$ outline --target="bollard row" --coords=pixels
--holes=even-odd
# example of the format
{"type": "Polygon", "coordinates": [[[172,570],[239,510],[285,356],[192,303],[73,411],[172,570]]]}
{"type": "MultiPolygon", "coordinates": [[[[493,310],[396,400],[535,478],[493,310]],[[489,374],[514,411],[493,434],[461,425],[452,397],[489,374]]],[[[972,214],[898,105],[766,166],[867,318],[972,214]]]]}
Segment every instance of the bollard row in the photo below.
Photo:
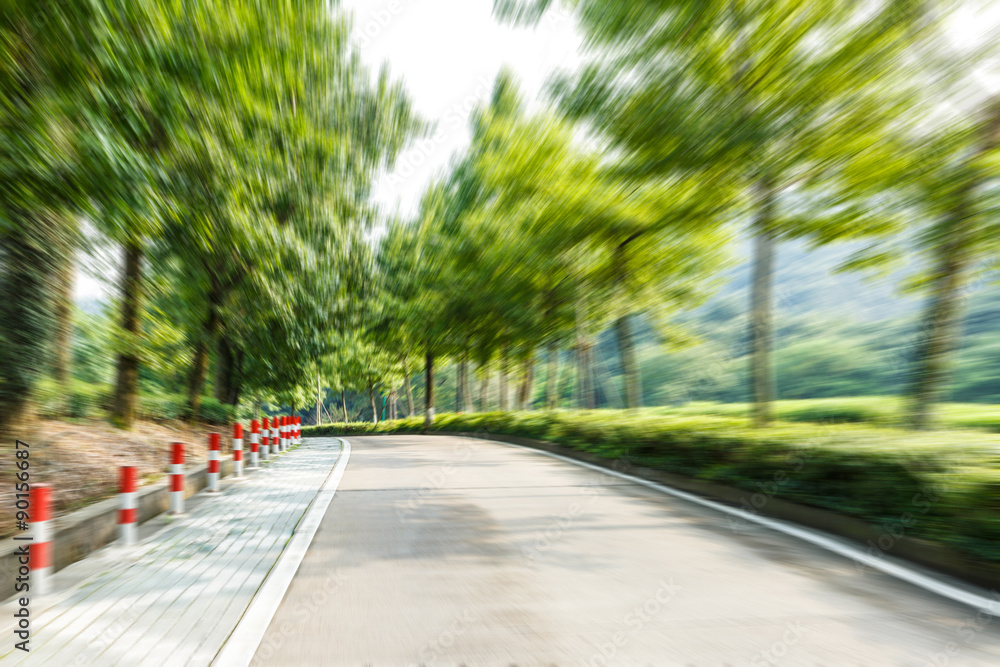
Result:
{"type": "MultiPolygon", "coordinates": [[[[33,589],[36,595],[46,595],[51,588],[51,576],[53,571],[52,516],[52,490],[49,484],[32,484],[29,493],[31,543],[28,547],[28,563],[33,589]]],[[[268,461],[272,453],[281,453],[301,443],[301,417],[277,416],[251,421],[249,463],[250,469],[259,469],[264,461],[268,461]]],[[[120,542],[126,546],[133,546],[137,540],[138,526],[138,471],[135,465],[122,465],[119,470],[119,502],[118,521],[120,542]]],[[[170,515],[184,514],[185,486],[185,444],[172,442],[169,473],[170,515]]],[[[209,438],[209,456],[207,468],[208,492],[218,492],[220,487],[221,438],[219,433],[210,433],[209,438]]],[[[237,422],[233,427],[233,472],[236,479],[243,476],[244,466],[243,425],[237,422]]]]}

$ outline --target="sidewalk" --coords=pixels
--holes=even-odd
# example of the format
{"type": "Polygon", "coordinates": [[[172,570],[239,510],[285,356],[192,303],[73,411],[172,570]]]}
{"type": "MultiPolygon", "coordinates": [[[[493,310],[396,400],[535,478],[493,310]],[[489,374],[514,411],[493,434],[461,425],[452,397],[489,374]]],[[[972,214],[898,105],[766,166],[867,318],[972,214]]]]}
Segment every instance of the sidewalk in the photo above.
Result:
{"type": "Polygon", "coordinates": [[[60,667],[91,665],[208,665],[230,636],[284,548],[300,519],[341,456],[339,439],[316,438],[266,464],[263,469],[224,485],[221,493],[190,506],[190,512],[131,548],[111,546],[55,575],[55,592],[46,600],[32,601],[30,653],[14,650],[11,617],[4,604],[1,633],[9,640],[0,646],[0,661],[5,665],[50,665],[60,667]],[[87,578],[60,591],[61,583],[89,568],[87,578]]]}

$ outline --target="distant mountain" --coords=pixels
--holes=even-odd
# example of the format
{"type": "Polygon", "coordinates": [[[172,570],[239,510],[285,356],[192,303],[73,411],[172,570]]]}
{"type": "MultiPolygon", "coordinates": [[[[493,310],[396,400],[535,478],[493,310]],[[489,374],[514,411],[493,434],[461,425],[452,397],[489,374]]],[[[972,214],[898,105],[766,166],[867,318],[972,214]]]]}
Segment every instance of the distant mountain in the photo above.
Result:
{"type": "Polygon", "coordinates": [[[103,313],[107,304],[106,300],[99,298],[88,298],[76,301],[76,304],[79,310],[89,315],[99,315],[103,313]]]}
{"type": "MultiPolygon", "coordinates": [[[[849,316],[857,321],[872,322],[913,314],[920,309],[921,300],[919,296],[899,294],[899,285],[908,274],[908,270],[900,270],[885,278],[872,280],[856,272],[839,273],[835,270],[863,245],[858,243],[846,243],[827,246],[812,250],[804,242],[790,241],[778,245],[774,288],[775,302],[779,315],[796,316],[818,312],[828,315],[849,316]]],[[[738,250],[739,256],[748,258],[727,272],[727,281],[713,300],[729,301],[733,299],[743,299],[745,312],[749,305],[752,270],[750,243],[741,243],[738,250]]],[[[712,307],[711,300],[705,307],[712,307]]]]}

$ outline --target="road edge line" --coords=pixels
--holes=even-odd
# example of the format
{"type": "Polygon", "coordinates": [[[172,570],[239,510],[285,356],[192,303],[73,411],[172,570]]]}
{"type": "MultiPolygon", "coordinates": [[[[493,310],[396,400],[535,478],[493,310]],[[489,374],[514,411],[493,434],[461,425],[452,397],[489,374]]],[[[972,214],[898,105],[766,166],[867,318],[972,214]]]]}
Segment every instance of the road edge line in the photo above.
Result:
{"type": "Polygon", "coordinates": [[[521,445],[484,438],[473,438],[523,450],[577,465],[605,474],[615,476],[701,506],[751,522],[804,541],[905,582],[956,602],[966,605],[993,616],[1000,616],[1000,595],[995,590],[993,599],[942,581],[899,563],[883,558],[873,557],[857,548],[817,532],[778,520],[758,515],[655,482],[552,452],[521,445]]]}
{"type": "Polygon", "coordinates": [[[284,596],[298,570],[335,494],[344,473],[351,454],[351,444],[346,438],[337,438],[342,444],[341,454],[333,469],[296,526],[294,532],[269,573],[255,594],[237,625],[210,664],[219,667],[244,667],[251,663],[284,596]]]}

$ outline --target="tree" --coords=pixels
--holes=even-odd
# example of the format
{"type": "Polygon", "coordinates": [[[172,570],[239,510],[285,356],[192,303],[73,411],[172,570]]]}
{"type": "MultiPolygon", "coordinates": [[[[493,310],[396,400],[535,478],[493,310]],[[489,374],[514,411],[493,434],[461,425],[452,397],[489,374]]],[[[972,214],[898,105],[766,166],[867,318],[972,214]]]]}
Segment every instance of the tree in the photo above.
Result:
{"type": "MultiPolygon", "coordinates": [[[[751,360],[755,423],[768,423],[773,389],[772,362],[772,280],[775,245],[781,239],[807,237],[818,243],[891,231],[892,219],[878,199],[906,166],[893,139],[900,112],[917,107],[916,80],[911,77],[914,52],[931,40],[941,22],[922,3],[902,0],[873,4],[860,1],[774,2],[763,5],[727,2],[625,4],[599,0],[572,2],[596,57],[577,77],[565,77],[554,86],[562,108],[571,118],[584,119],[621,154],[621,172],[639,178],[684,174],[700,181],[705,198],[732,185],[744,192],[728,217],[749,217],[754,244],[754,278],[751,299],[751,360]]],[[[496,0],[498,14],[512,20],[536,20],[553,1],[496,0]]]]}
{"type": "MultiPolygon", "coordinates": [[[[25,418],[38,377],[50,362],[54,334],[65,344],[71,310],[66,301],[67,275],[71,273],[76,240],[74,215],[85,205],[85,196],[80,190],[78,157],[72,140],[79,92],[85,79],[93,15],[91,5],[81,0],[40,7],[38,3],[7,0],[0,4],[0,43],[4,57],[0,67],[3,113],[0,117],[0,167],[5,185],[0,192],[0,331],[0,428],[19,427],[25,418]]],[[[67,381],[66,358],[57,356],[56,363],[62,382],[67,381]]]]}
{"type": "Polygon", "coordinates": [[[950,369],[959,346],[964,294],[976,270],[995,267],[1000,254],[1000,229],[997,225],[997,161],[1000,156],[1000,100],[993,99],[975,117],[946,128],[932,144],[934,148],[922,163],[923,171],[918,180],[921,207],[930,222],[918,238],[919,248],[931,261],[930,270],[919,277],[917,286],[929,290],[929,295],[916,345],[916,361],[909,388],[909,424],[916,429],[927,429],[934,425],[933,405],[941,400],[950,379],[950,369]]]}

